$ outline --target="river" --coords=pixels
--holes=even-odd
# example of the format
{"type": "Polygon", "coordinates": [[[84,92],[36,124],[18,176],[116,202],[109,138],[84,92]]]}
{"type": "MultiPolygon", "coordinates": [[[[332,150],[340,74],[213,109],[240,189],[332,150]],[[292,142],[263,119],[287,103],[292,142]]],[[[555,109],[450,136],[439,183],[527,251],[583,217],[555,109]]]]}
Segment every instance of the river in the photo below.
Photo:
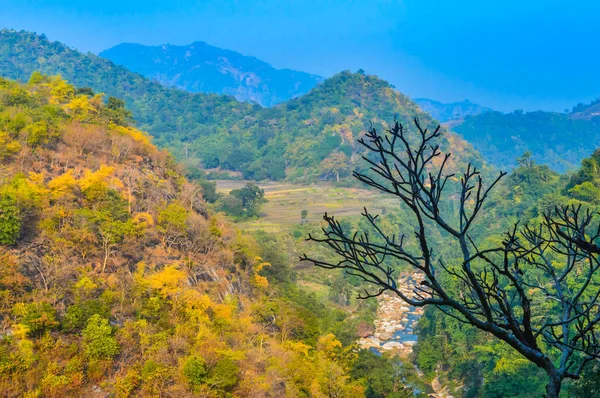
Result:
{"type": "MultiPolygon", "coordinates": [[[[362,348],[371,349],[378,352],[391,351],[403,355],[411,354],[413,345],[417,342],[418,336],[414,333],[417,323],[423,312],[422,308],[412,306],[405,303],[399,296],[393,294],[386,293],[378,297],[378,306],[376,318],[374,325],[374,334],[360,339],[358,343],[362,348]]],[[[414,297],[413,287],[418,284],[423,280],[423,275],[418,273],[403,273],[398,280],[398,288],[402,293],[408,297],[414,297]]]]}
{"type": "MultiPolygon", "coordinates": [[[[418,340],[418,335],[414,333],[419,319],[423,313],[423,308],[409,305],[403,301],[400,297],[393,293],[387,292],[378,297],[378,306],[376,318],[374,322],[374,334],[362,338],[357,342],[362,349],[368,349],[380,355],[385,352],[400,356],[403,360],[409,360],[414,345],[418,340]]],[[[398,288],[405,296],[415,299],[414,286],[420,284],[424,277],[423,273],[402,273],[398,279],[398,288]]],[[[437,376],[431,381],[422,380],[423,375],[414,364],[417,376],[421,385],[427,385],[427,392],[430,397],[441,398],[453,398],[447,387],[441,384],[437,376]]],[[[417,386],[411,386],[417,394],[417,386]]]]}

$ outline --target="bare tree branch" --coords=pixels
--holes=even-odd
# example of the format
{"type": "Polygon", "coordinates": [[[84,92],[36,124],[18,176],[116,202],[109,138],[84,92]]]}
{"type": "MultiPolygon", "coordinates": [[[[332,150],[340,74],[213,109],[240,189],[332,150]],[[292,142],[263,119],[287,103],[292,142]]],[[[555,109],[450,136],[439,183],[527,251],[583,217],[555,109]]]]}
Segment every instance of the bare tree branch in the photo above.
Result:
{"type": "Polygon", "coordinates": [[[506,234],[502,244],[491,248],[481,249],[469,233],[476,222],[490,193],[506,173],[500,173],[490,184],[485,184],[480,172],[470,164],[458,177],[455,198],[446,194],[457,175],[445,171],[451,154],[442,154],[437,141],[441,134],[440,127],[431,132],[414,119],[417,134],[410,136],[399,123],[382,135],[372,128],[360,142],[369,152],[363,158],[369,166],[369,173],[353,172],[354,177],[363,183],[396,198],[414,217],[416,227],[399,235],[389,235],[382,229],[378,215],[373,215],[365,208],[362,215],[368,222],[372,236],[367,231],[348,233],[333,216],[324,215],[325,225],[319,238],[311,235],[308,239],[328,246],[339,260],[333,261],[320,260],[303,255],[302,259],[326,269],[340,269],[361,279],[367,286],[360,298],[376,297],[389,290],[409,304],[416,306],[434,305],[450,317],[489,333],[508,344],[528,360],[544,370],[550,379],[546,387],[546,397],[558,397],[563,379],[578,379],[586,364],[600,357],[599,312],[600,282],[597,272],[600,267],[600,246],[596,243],[600,237],[600,225],[591,211],[583,211],[581,206],[560,207],[543,215],[543,221],[537,225],[515,225],[506,234]],[[397,288],[395,272],[398,265],[407,265],[426,275],[421,284],[413,288],[414,297],[408,297],[397,288]],[[445,259],[433,251],[429,237],[434,229],[447,234],[444,245],[454,245],[461,254],[461,258],[445,259]],[[444,205],[453,201],[458,196],[458,210],[454,216],[443,211],[444,205]],[[409,249],[406,243],[412,236],[417,249],[409,249]]]}

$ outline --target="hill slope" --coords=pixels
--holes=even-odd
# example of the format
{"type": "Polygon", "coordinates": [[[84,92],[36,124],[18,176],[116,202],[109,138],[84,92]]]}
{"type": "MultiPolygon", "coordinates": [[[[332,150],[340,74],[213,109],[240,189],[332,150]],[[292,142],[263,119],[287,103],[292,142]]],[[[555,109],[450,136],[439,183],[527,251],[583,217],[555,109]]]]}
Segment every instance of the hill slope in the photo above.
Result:
{"type": "MultiPolygon", "coordinates": [[[[87,87],[124,99],[139,127],[146,130],[156,138],[155,143],[171,150],[179,159],[185,159],[189,164],[241,172],[246,178],[279,180],[287,176],[298,181],[313,181],[318,178],[332,179],[349,175],[351,167],[355,166],[362,149],[357,143],[371,125],[379,129],[389,127],[396,117],[413,131],[412,118],[419,117],[427,128],[435,128],[436,122],[407,97],[396,91],[386,82],[376,77],[357,73],[343,72],[327,80],[300,98],[292,99],[271,109],[236,101],[233,97],[214,94],[190,93],[181,90],[168,88],[92,54],[83,54],[33,33],[4,30],[0,32],[0,75],[26,81],[34,70],[49,74],[61,74],[77,86],[87,87]]],[[[450,132],[440,142],[444,148],[452,148],[458,161],[480,160],[469,145],[450,132]]]]}
{"type": "Polygon", "coordinates": [[[114,100],[105,105],[100,95],[79,94],[63,79],[35,74],[30,84],[21,85],[0,77],[0,396],[113,396],[214,397],[233,396],[303,396],[309,391],[318,396],[361,397],[369,384],[348,373],[360,360],[330,332],[337,327],[352,341],[354,337],[347,313],[324,308],[284,278],[286,262],[263,263],[256,255],[259,250],[255,241],[238,233],[221,218],[211,214],[201,196],[201,190],[180,175],[171,156],[153,146],[146,134],[123,123],[127,111],[114,100]]]}
{"type": "Polygon", "coordinates": [[[461,135],[468,141],[493,165],[506,168],[515,166],[517,157],[528,151],[532,153],[534,159],[539,163],[548,165],[553,169],[560,172],[574,169],[578,166],[582,159],[590,155],[596,148],[600,147],[600,118],[591,114],[585,117],[578,117],[581,113],[568,114],[542,111],[524,113],[519,111],[507,114],[496,112],[490,112],[467,118],[462,124],[456,126],[452,129],[461,135]]]}
{"type": "MultiPolygon", "coordinates": [[[[230,130],[216,137],[192,137],[171,135],[178,141],[191,141],[190,148],[206,167],[222,167],[242,171],[246,178],[261,179],[265,178],[278,179],[286,173],[292,179],[309,181],[319,178],[333,179],[339,175],[349,175],[351,169],[365,163],[359,161],[364,148],[356,141],[362,138],[371,126],[380,130],[389,128],[397,118],[412,134],[416,134],[413,119],[417,116],[425,127],[435,128],[438,123],[406,96],[394,90],[389,83],[374,76],[346,71],[333,76],[306,94],[271,108],[263,108],[236,123],[230,130]]],[[[459,162],[473,161],[481,165],[481,160],[470,145],[448,131],[440,140],[440,145],[455,154],[454,159],[459,162]]]]}
{"type": "Polygon", "coordinates": [[[59,42],[51,42],[45,36],[23,31],[5,30],[0,30],[0,76],[26,81],[35,70],[50,75],[59,74],[77,87],[89,87],[96,91],[123,99],[132,112],[138,126],[159,139],[164,135],[176,131],[186,131],[189,135],[198,136],[212,134],[221,128],[228,126],[253,110],[251,105],[238,102],[231,96],[197,93],[190,93],[180,90],[167,88],[125,68],[90,53],[86,54],[76,51],[59,42]]]}
{"type": "Polygon", "coordinates": [[[124,43],[103,51],[98,55],[170,87],[174,87],[193,92],[203,92],[234,95],[239,101],[256,102],[264,106],[271,106],[305,93],[322,81],[322,77],[288,69],[278,70],[265,62],[236,52],[215,47],[202,42],[197,42],[184,46],[165,45],[161,46],[147,46],[130,43],[124,43]]]}
{"type": "Polygon", "coordinates": [[[600,97],[590,103],[586,104],[581,103],[574,107],[573,106],[572,112],[570,116],[571,118],[580,119],[589,119],[600,116],[600,97]]]}
{"type": "Polygon", "coordinates": [[[429,113],[434,118],[442,122],[461,120],[468,116],[472,116],[483,113],[492,111],[492,109],[478,105],[468,100],[465,100],[461,102],[445,103],[425,98],[416,98],[414,100],[424,112],[429,113]]]}

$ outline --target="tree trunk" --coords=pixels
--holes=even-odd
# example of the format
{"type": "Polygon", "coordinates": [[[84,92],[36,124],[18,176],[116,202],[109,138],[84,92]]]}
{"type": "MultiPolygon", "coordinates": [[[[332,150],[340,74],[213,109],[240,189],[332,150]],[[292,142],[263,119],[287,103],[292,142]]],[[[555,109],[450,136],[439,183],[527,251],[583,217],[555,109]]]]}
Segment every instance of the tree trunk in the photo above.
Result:
{"type": "Polygon", "coordinates": [[[127,191],[128,193],[128,213],[131,214],[132,210],[132,188],[130,187],[129,186],[127,191]]]}
{"type": "Polygon", "coordinates": [[[339,183],[339,170],[336,170],[336,182],[339,183]]]}
{"type": "Polygon", "coordinates": [[[105,253],[103,262],[102,269],[101,273],[104,274],[108,259],[110,253],[110,249],[109,248],[105,248],[105,253]]]}
{"type": "Polygon", "coordinates": [[[549,381],[547,385],[546,386],[546,393],[545,398],[558,398],[561,388],[561,382],[560,378],[556,375],[554,374],[550,374],[549,377],[549,381]]]}

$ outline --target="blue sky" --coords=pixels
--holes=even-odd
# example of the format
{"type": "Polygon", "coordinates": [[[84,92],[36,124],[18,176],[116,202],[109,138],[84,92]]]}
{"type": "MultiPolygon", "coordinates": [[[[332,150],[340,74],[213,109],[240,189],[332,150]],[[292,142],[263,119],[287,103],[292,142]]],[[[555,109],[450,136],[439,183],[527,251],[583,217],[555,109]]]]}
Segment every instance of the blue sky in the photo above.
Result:
{"type": "Polygon", "coordinates": [[[291,68],[328,76],[345,69],[355,70],[362,68],[391,82],[401,91],[413,97],[427,97],[447,102],[468,99],[504,111],[520,108],[525,110],[544,109],[562,110],[600,96],[600,2],[589,0],[494,0],[316,1],[308,0],[270,1],[108,0],[103,1],[27,0],[0,0],[0,26],[35,31],[84,51],[97,52],[122,42],[135,42],[145,44],[186,44],[199,40],[260,58],[279,68],[291,68]]]}

